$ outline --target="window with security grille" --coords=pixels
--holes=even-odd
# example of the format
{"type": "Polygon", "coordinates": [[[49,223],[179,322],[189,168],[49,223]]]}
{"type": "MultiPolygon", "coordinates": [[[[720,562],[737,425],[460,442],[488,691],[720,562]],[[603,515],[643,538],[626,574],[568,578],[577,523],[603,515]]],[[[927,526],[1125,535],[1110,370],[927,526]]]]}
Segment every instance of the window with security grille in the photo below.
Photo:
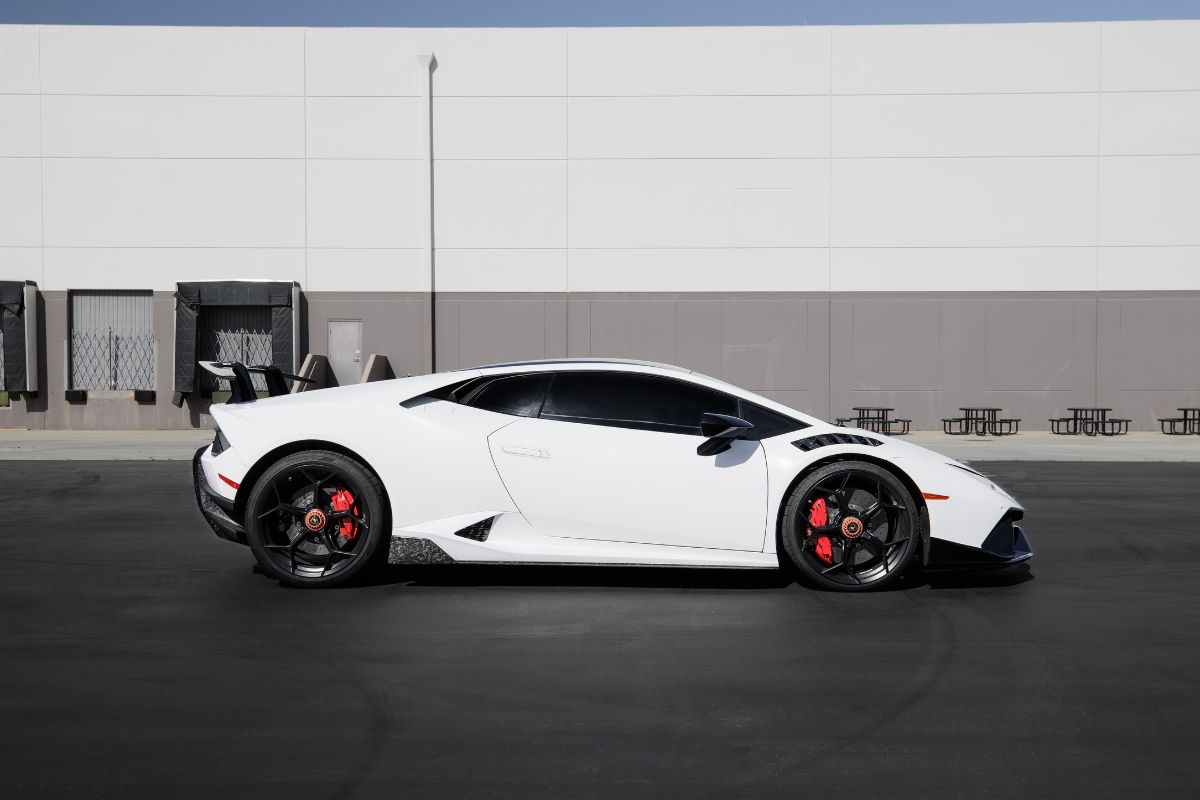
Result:
{"type": "Polygon", "coordinates": [[[153,294],[148,291],[71,291],[70,388],[80,390],[152,390],[156,388],[156,356],[157,344],[153,329],[153,294]]]}
{"type": "MultiPolygon", "coordinates": [[[[248,365],[265,365],[273,363],[271,324],[271,308],[266,306],[204,306],[199,313],[197,359],[215,361],[236,361],[248,365]]],[[[227,383],[204,371],[201,380],[201,390],[209,392],[227,389],[227,383]]],[[[251,374],[256,391],[266,392],[265,378],[260,374],[251,374]]]]}

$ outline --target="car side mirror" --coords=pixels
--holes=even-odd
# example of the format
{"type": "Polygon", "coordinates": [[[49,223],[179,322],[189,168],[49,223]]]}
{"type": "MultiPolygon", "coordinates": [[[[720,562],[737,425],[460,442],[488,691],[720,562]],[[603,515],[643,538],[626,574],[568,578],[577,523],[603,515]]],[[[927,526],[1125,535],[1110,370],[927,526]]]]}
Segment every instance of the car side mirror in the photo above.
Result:
{"type": "Polygon", "coordinates": [[[729,415],[707,412],[702,415],[701,424],[701,432],[705,439],[697,448],[697,455],[704,456],[716,455],[729,449],[734,441],[745,437],[754,427],[751,423],[743,419],[729,415]]]}

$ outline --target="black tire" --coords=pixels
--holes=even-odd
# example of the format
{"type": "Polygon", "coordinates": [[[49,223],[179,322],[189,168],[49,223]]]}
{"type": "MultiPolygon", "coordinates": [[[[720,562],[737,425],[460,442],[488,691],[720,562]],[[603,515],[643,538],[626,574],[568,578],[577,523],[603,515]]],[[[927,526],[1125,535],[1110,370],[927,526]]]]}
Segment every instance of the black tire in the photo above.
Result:
{"type": "Polygon", "coordinates": [[[334,451],[310,450],[288,455],[268,467],[253,486],[246,504],[245,526],[250,547],[263,572],[290,587],[325,588],[347,584],[377,563],[390,537],[388,514],[382,485],[375,475],[354,459],[334,451]],[[338,494],[344,489],[350,497],[338,494]]]}
{"type": "Polygon", "coordinates": [[[803,478],[793,490],[786,503],[780,531],[783,548],[804,582],[819,588],[854,592],[880,589],[898,580],[920,550],[921,532],[919,509],[916,501],[905,485],[891,472],[870,462],[843,461],[822,466],[803,478]],[[816,526],[810,521],[821,516],[812,512],[818,499],[824,500],[826,520],[825,526],[816,526]]]}

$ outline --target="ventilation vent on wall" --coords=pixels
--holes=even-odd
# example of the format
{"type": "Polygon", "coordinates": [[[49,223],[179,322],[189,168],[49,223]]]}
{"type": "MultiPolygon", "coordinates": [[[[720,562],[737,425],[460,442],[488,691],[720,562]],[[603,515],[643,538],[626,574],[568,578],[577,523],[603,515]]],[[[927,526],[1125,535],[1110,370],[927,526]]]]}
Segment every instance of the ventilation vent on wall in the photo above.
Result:
{"type": "Polygon", "coordinates": [[[880,441],[863,435],[843,433],[827,433],[812,436],[794,441],[792,444],[803,451],[809,451],[826,446],[840,444],[855,444],[874,447],[880,445],[880,441]]]}
{"type": "Polygon", "coordinates": [[[454,535],[465,538],[481,542],[486,541],[492,527],[495,517],[488,518],[456,531],[454,535]]]}

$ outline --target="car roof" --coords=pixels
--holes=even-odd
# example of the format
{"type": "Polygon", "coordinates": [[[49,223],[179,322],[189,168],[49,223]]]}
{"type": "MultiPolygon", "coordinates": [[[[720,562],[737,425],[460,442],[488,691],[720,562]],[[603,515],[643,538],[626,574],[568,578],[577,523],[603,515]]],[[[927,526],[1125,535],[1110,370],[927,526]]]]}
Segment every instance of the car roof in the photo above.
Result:
{"type": "Polygon", "coordinates": [[[685,373],[690,373],[694,371],[675,365],[644,360],[616,358],[559,358],[555,359],[526,360],[482,365],[454,371],[460,371],[554,365],[573,366],[602,365],[616,365],[650,367],[685,373]]]}
{"type": "Polygon", "coordinates": [[[339,398],[377,399],[388,402],[411,399],[441,388],[478,377],[493,376],[524,370],[539,372],[560,369],[575,371],[593,368],[604,371],[620,371],[624,368],[630,371],[667,377],[673,375],[689,382],[700,384],[745,399],[769,409],[804,421],[811,425],[828,425],[817,418],[770,398],[719,379],[680,366],[645,360],[594,357],[590,358],[560,358],[512,361],[381,381],[330,388],[326,390],[284,395],[242,405],[213,407],[221,409],[220,413],[242,413],[260,406],[276,407],[283,404],[324,402],[332,399],[335,391],[339,398]]]}

